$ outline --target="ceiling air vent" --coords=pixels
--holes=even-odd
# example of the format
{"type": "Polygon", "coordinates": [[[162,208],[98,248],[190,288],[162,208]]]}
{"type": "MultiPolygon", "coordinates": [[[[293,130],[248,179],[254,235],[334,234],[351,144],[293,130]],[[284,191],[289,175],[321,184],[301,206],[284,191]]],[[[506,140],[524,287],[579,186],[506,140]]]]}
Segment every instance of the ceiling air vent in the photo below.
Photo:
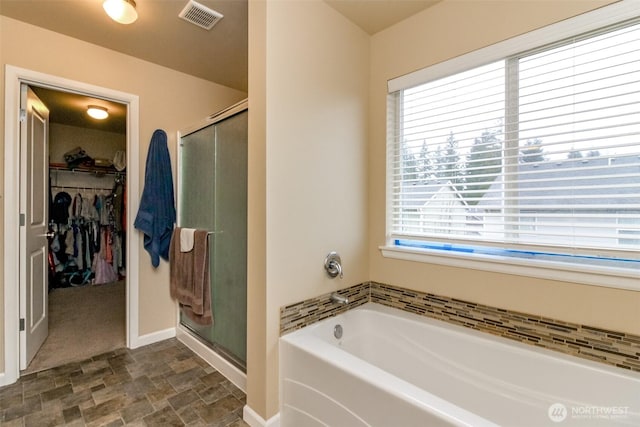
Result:
{"type": "Polygon", "coordinates": [[[224,17],[223,15],[195,1],[190,0],[178,16],[188,22],[189,22],[207,30],[209,30],[224,17]]]}

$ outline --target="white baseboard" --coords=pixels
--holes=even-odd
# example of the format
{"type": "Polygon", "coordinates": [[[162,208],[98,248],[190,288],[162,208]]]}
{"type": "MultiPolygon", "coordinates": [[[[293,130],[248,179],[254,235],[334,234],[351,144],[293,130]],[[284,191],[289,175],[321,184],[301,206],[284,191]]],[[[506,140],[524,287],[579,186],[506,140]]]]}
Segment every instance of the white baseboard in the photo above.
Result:
{"type": "Polygon", "coordinates": [[[130,344],[130,348],[133,349],[151,344],[175,337],[176,335],[176,328],[172,327],[167,329],[140,336],[134,339],[130,344]]]}
{"type": "Polygon", "coordinates": [[[280,427],[280,415],[279,413],[275,415],[268,420],[265,420],[247,405],[243,406],[243,420],[251,427],[280,427]]]}
{"type": "Polygon", "coordinates": [[[176,336],[178,340],[184,344],[195,353],[216,369],[225,377],[240,389],[246,393],[246,374],[233,365],[213,350],[204,344],[181,326],[178,326],[176,336]]]}

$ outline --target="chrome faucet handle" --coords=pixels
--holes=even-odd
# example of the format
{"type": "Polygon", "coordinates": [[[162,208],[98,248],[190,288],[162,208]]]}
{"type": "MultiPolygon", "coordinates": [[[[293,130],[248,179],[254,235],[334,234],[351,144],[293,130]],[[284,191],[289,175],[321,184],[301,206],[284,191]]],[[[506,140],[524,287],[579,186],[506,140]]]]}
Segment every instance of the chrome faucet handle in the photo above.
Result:
{"type": "Polygon", "coordinates": [[[334,278],[338,276],[343,277],[343,272],[340,255],[333,251],[329,253],[325,259],[324,267],[330,277],[334,278]]]}
{"type": "Polygon", "coordinates": [[[343,276],[342,268],[340,263],[336,261],[330,261],[329,264],[327,272],[333,277],[340,276],[341,279],[343,276]]]}

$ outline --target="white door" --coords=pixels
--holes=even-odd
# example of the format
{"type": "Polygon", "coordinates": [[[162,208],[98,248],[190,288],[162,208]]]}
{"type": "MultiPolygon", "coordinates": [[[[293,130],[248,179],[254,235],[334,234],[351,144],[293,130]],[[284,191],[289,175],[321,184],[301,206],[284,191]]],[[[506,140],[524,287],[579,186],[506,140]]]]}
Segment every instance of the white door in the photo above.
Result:
{"type": "Polygon", "coordinates": [[[23,84],[21,88],[20,163],[21,176],[20,189],[20,314],[21,323],[20,340],[20,370],[26,369],[48,335],[48,243],[47,239],[48,199],[48,149],[49,111],[28,86],[23,84]]]}

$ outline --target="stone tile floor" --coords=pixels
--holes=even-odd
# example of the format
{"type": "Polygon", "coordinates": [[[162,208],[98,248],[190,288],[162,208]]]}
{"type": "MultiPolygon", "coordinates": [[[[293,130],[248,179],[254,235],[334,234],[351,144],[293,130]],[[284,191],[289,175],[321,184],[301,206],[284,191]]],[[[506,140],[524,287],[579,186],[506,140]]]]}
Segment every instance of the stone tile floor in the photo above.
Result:
{"type": "Polygon", "coordinates": [[[90,359],[22,376],[17,383],[0,388],[0,425],[8,427],[53,426],[221,426],[238,427],[248,425],[242,421],[242,410],[245,403],[245,394],[175,338],[133,350],[121,349],[96,356],[90,359]]]}

